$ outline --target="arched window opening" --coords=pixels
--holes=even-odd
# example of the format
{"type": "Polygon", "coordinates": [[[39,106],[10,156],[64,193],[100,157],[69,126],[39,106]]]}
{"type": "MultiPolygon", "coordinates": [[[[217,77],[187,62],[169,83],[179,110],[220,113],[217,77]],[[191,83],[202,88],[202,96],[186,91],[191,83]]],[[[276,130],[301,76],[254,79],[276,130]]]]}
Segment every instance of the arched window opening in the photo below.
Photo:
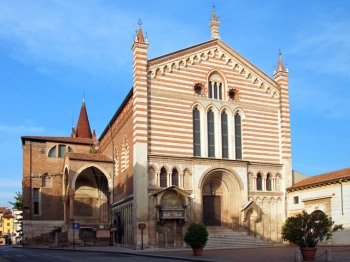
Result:
{"type": "Polygon", "coordinates": [[[241,116],[237,113],[235,116],[235,145],[236,159],[242,159],[242,144],[241,127],[241,116]]]}
{"type": "Polygon", "coordinates": [[[266,183],[266,189],[267,191],[271,191],[272,190],[271,183],[271,174],[269,173],[267,174],[266,183]]]}
{"type": "Polygon", "coordinates": [[[257,181],[256,179],[257,185],[257,187],[256,187],[258,191],[262,191],[262,177],[260,173],[257,175],[257,181]]]}
{"type": "Polygon", "coordinates": [[[125,136],[123,140],[122,151],[121,162],[122,171],[126,170],[129,166],[129,148],[128,141],[126,137],[125,136]]]}
{"type": "Polygon", "coordinates": [[[212,110],[210,109],[207,114],[208,128],[208,156],[211,157],[215,157],[215,138],[214,127],[215,129],[214,120],[214,114],[212,110]]]}
{"type": "Polygon", "coordinates": [[[66,145],[59,145],[58,156],[58,158],[64,158],[66,153],[66,145]]]}
{"type": "Polygon", "coordinates": [[[56,156],[56,146],[53,147],[49,150],[48,157],[55,158],[56,156]]]}
{"type": "Polygon", "coordinates": [[[176,168],[174,168],[172,172],[172,185],[179,186],[178,172],[176,168]]]}
{"type": "Polygon", "coordinates": [[[224,111],[221,115],[221,121],[222,139],[222,158],[228,158],[228,120],[226,112],[224,111]]]}
{"type": "Polygon", "coordinates": [[[192,177],[191,173],[187,170],[185,170],[184,175],[184,185],[183,185],[185,189],[192,189],[192,177]]]}
{"type": "Polygon", "coordinates": [[[276,185],[275,183],[275,189],[276,191],[280,191],[281,189],[281,177],[278,175],[277,174],[275,181],[276,185]]]}
{"type": "Polygon", "coordinates": [[[120,172],[119,163],[119,156],[118,151],[119,150],[115,149],[114,156],[114,175],[115,177],[118,176],[119,172],[120,172]]]}
{"type": "Polygon", "coordinates": [[[163,167],[161,168],[160,177],[160,187],[165,188],[167,187],[167,173],[165,168],[163,167]]]}
{"type": "Polygon", "coordinates": [[[51,179],[46,172],[43,176],[42,174],[42,187],[51,187],[51,179]]]}
{"type": "Polygon", "coordinates": [[[193,146],[194,156],[200,156],[201,147],[200,138],[200,111],[196,107],[193,111],[193,146]]]}
{"type": "Polygon", "coordinates": [[[208,82],[209,82],[208,86],[209,86],[208,94],[209,98],[221,100],[223,99],[223,80],[221,76],[218,74],[216,73],[211,75],[208,82]]]}

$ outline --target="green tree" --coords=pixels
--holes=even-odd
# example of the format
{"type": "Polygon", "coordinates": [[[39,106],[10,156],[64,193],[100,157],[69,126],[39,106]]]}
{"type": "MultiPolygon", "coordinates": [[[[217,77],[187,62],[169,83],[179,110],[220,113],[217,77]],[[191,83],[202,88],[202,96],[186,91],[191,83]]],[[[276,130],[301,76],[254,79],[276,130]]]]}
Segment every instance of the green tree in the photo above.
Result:
{"type": "Polygon", "coordinates": [[[19,211],[23,211],[23,196],[21,192],[16,192],[16,196],[13,198],[15,198],[15,202],[13,202],[9,201],[9,203],[13,205],[13,208],[19,210],[19,211]]]}
{"type": "MultiPolygon", "coordinates": [[[[13,205],[13,209],[18,209],[16,210],[22,211],[22,216],[23,214],[23,196],[21,192],[16,192],[15,201],[13,202],[9,201],[9,203],[13,205]]],[[[23,233],[22,231],[23,229],[23,216],[15,218],[18,220],[19,224],[19,230],[17,230],[17,233],[19,233],[21,237],[23,233]]]]}

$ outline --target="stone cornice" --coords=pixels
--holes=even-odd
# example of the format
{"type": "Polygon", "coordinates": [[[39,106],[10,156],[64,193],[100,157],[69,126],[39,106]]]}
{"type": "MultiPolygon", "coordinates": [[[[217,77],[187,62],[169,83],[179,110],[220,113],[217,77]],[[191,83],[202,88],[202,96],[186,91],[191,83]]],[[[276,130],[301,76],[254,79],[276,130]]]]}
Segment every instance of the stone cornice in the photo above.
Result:
{"type": "Polygon", "coordinates": [[[166,164],[169,163],[173,164],[194,165],[201,165],[216,166],[237,167],[241,167],[246,168],[249,162],[240,160],[222,159],[195,157],[185,157],[167,156],[153,155],[149,155],[148,159],[150,163],[162,163],[166,164]]]}
{"type": "Polygon", "coordinates": [[[285,194],[283,192],[273,191],[249,191],[248,196],[251,197],[255,198],[260,197],[260,198],[273,197],[281,197],[285,194]]]}

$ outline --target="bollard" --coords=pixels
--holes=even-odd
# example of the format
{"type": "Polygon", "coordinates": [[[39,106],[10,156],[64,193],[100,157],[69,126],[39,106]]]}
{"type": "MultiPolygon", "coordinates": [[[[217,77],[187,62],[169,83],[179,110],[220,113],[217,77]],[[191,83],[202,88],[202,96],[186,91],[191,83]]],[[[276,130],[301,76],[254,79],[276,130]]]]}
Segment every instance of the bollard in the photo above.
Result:
{"type": "Polygon", "coordinates": [[[294,253],[294,262],[301,262],[301,254],[300,250],[296,250],[294,253]]]}
{"type": "Polygon", "coordinates": [[[326,260],[327,262],[331,262],[332,260],[332,254],[330,249],[327,249],[326,252],[326,260]]]}

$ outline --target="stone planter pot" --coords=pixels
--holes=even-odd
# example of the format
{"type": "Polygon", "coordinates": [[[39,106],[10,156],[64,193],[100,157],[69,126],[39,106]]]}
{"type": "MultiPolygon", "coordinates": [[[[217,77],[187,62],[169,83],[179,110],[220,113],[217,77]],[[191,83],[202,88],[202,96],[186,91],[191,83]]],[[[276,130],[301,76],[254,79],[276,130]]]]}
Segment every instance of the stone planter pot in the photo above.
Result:
{"type": "Polygon", "coordinates": [[[192,247],[193,252],[194,256],[201,256],[203,251],[203,248],[205,247],[192,247]]]}
{"type": "Polygon", "coordinates": [[[318,248],[301,248],[300,246],[300,250],[303,258],[303,261],[314,261],[317,249],[318,248]]]}

